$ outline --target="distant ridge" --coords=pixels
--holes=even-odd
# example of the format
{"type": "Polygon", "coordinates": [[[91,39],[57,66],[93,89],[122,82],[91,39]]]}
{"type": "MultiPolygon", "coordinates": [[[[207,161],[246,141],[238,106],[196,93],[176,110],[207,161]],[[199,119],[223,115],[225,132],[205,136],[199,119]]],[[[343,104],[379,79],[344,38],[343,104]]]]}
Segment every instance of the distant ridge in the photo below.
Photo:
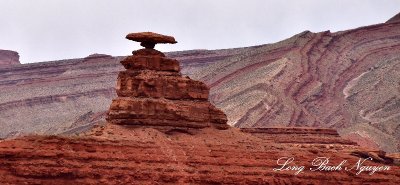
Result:
{"type": "Polygon", "coordinates": [[[9,66],[16,65],[20,64],[19,57],[19,56],[18,52],[13,51],[9,50],[4,50],[0,49],[0,67],[5,67],[9,66]]]}
{"type": "Polygon", "coordinates": [[[397,14],[393,17],[387,21],[385,22],[388,23],[392,23],[399,22],[400,20],[400,13],[397,14]]]}

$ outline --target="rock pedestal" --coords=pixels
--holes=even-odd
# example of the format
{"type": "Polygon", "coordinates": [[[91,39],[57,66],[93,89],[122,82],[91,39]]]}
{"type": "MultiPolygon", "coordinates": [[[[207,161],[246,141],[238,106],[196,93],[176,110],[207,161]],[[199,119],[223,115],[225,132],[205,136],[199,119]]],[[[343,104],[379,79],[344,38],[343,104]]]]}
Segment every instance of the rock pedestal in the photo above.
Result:
{"type": "Polygon", "coordinates": [[[146,126],[159,128],[163,130],[167,130],[183,128],[197,128],[214,127],[220,129],[228,129],[227,116],[208,101],[209,89],[204,83],[181,76],[179,63],[177,60],[168,58],[161,52],[153,49],[155,44],[160,43],[177,43],[173,37],[147,32],[143,33],[135,33],[126,35],[128,39],[140,42],[146,48],[135,51],[133,51],[133,55],[128,57],[121,61],[126,70],[119,73],[116,90],[119,97],[113,100],[109,111],[107,121],[113,124],[137,126],[146,126]]]}

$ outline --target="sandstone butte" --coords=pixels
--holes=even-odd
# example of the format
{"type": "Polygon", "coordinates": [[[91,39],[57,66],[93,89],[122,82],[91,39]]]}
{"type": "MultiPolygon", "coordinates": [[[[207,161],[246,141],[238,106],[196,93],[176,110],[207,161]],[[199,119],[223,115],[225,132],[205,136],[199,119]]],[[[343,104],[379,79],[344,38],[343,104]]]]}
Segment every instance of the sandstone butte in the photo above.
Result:
{"type": "Polygon", "coordinates": [[[0,68],[5,67],[9,67],[11,66],[20,64],[19,59],[19,54],[17,52],[8,50],[1,50],[0,48],[0,68]]]}
{"type": "MultiPolygon", "coordinates": [[[[363,146],[383,150],[390,153],[400,152],[400,108],[399,104],[400,74],[400,27],[399,16],[395,16],[387,22],[338,32],[327,31],[316,33],[305,31],[280,42],[256,46],[230,49],[181,51],[164,53],[170,58],[179,60],[182,74],[203,82],[210,88],[209,100],[227,115],[229,125],[242,128],[261,127],[313,127],[337,129],[340,135],[363,146]]],[[[125,68],[120,63],[125,57],[112,57],[104,55],[98,55],[84,58],[26,64],[0,66],[0,138],[12,138],[28,134],[74,134],[90,129],[93,125],[104,124],[106,115],[112,100],[117,97],[115,86],[119,72],[125,68]]],[[[9,58],[8,54],[0,52],[0,58],[4,57],[9,58]]]]}
{"type": "Polygon", "coordinates": [[[102,126],[97,126],[76,136],[27,136],[0,141],[0,184],[173,184],[381,184],[400,184],[400,166],[394,165],[396,157],[385,155],[385,152],[363,148],[350,141],[341,138],[334,129],[320,128],[245,128],[241,129],[228,126],[225,114],[208,102],[208,88],[204,83],[181,76],[178,61],[164,56],[152,48],[145,48],[120,61],[126,70],[119,72],[117,86],[117,96],[112,102],[107,117],[108,123],[102,126]],[[317,157],[328,157],[331,165],[338,165],[344,160],[348,160],[343,167],[353,168],[360,159],[371,157],[373,161],[367,160],[362,166],[389,166],[390,170],[378,171],[371,175],[366,172],[356,175],[358,170],[320,171],[310,171],[312,160],[317,157]],[[305,165],[305,170],[296,175],[296,171],[273,171],[278,167],[277,160],[283,157],[293,157],[297,166],[305,165]]]}

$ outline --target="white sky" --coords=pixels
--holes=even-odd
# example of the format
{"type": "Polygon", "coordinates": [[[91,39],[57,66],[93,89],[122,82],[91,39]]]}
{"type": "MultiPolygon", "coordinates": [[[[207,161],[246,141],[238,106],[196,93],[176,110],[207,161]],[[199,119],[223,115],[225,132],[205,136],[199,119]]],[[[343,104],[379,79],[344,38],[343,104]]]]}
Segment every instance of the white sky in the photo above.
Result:
{"type": "Polygon", "coordinates": [[[0,49],[19,51],[21,63],[26,63],[75,58],[84,57],[93,53],[102,53],[117,56],[130,54],[132,50],[140,48],[139,44],[134,43],[125,39],[125,35],[130,32],[151,31],[174,36],[179,43],[172,45],[157,45],[156,48],[162,51],[172,51],[196,49],[211,49],[241,47],[277,42],[305,30],[316,32],[328,30],[339,31],[384,22],[400,11],[400,0],[234,0],[92,0],[0,0],[0,49]]]}

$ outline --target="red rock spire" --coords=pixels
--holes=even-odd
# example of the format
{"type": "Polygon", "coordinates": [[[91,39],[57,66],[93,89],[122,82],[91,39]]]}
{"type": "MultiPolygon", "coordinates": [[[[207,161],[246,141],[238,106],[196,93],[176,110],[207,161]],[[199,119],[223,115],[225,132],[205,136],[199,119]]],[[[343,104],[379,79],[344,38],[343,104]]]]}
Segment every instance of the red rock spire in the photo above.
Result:
{"type": "Polygon", "coordinates": [[[112,124],[153,127],[164,131],[168,131],[172,129],[190,129],[212,127],[223,129],[228,128],[226,115],[214,106],[208,101],[209,89],[203,82],[193,80],[187,77],[182,77],[178,60],[168,58],[161,52],[154,49],[154,45],[158,43],[177,43],[173,37],[149,32],[143,32],[141,33],[131,33],[126,36],[127,39],[139,42],[146,48],[135,51],[133,51],[133,55],[128,57],[121,61],[126,70],[119,73],[117,87],[118,98],[114,99],[111,105],[107,120],[112,124]]]}

